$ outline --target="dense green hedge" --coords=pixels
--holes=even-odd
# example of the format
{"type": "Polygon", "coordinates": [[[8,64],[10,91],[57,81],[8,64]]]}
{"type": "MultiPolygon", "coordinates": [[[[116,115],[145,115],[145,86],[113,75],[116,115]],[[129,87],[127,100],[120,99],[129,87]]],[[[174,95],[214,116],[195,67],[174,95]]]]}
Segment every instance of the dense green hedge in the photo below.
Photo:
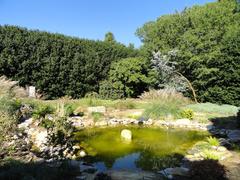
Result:
{"type": "Polygon", "coordinates": [[[53,34],[45,32],[34,31],[30,31],[26,29],[12,26],[0,26],[0,74],[5,75],[19,81],[21,86],[28,85],[33,85],[46,94],[48,98],[54,98],[66,95],[76,98],[84,96],[87,92],[98,91],[100,81],[104,80],[107,76],[110,66],[112,62],[122,58],[133,57],[137,56],[138,51],[131,47],[127,47],[117,42],[99,41],[95,41],[70,37],[57,34],[53,34]]]}
{"type": "Polygon", "coordinates": [[[240,106],[240,13],[239,4],[237,4],[235,0],[222,0],[217,2],[207,4],[203,6],[197,6],[187,9],[180,13],[162,16],[153,22],[146,23],[142,28],[138,29],[137,34],[140,37],[144,44],[142,50],[146,51],[146,55],[150,60],[153,51],[160,51],[165,53],[173,49],[178,49],[178,61],[180,72],[190,80],[196,90],[199,101],[207,101],[217,103],[226,103],[240,106]]]}

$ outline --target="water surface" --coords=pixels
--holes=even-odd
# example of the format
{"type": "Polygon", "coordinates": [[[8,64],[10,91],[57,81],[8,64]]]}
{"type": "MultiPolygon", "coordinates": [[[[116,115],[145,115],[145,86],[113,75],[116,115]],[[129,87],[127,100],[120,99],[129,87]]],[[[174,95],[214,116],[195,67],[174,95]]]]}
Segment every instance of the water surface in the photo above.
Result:
{"type": "Polygon", "coordinates": [[[111,128],[98,128],[88,129],[80,131],[75,134],[75,140],[80,143],[81,146],[84,147],[89,156],[83,160],[89,163],[93,163],[99,170],[103,171],[112,169],[113,170],[123,170],[123,169],[139,171],[144,170],[148,170],[153,171],[162,169],[167,167],[171,167],[179,165],[181,160],[188,149],[198,141],[204,139],[207,133],[202,131],[189,131],[177,129],[145,128],[147,127],[113,127],[111,128]],[[122,129],[128,129],[132,131],[133,138],[131,142],[124,141],[120,135],[122,129]]]}

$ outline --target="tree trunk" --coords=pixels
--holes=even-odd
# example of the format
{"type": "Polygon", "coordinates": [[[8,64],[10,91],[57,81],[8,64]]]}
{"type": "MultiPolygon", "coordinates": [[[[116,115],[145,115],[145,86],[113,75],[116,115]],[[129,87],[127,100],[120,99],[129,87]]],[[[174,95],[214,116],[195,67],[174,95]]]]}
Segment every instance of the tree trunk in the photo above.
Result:
{"type": "Polygon", "coordinates": [[[176,74],[180,75],[182,77],[186,80],[188,84],[190,89],[191,89],[192,93],[195,103],[198,103],[196,96],[195,90],[194,89],[191,83],[184,75],[179,72],[176,72],[176,74]]]}

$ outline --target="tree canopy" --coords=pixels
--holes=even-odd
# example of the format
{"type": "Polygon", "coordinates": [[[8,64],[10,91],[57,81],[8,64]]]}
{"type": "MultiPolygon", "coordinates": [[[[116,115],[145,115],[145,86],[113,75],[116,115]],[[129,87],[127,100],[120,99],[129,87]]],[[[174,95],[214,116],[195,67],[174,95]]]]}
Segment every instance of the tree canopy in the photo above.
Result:
{"type": "Polygon", "coordinates": [[[137,30],[137,34],[144,44],[142,48],[147,58],[151,60],[152,53],[158,51],[166,53],[174,49],[178,50],[177,62],[181,73],[191,81],[197,92],[198,99],[201,101],[207,101],[219,103],[225,103],[237,105],[240,105],[240,45],[239,41],[240,21],[240,14],[238,10],[239,4],[234,0],[223,0],[221,1],[207,4],[203,6],[196,6],[186,9],[182,12],[169,15],[162,16],[155,21],[149,22],[137,30]]]}
{"type": "Polygon", "coordinates": [[[54,98],[67,95],[76,98],[84,96],[87,92],[98,91],[100,81],[106,79],[112,62],[117,61],[122,58],[133,57],[137,56],[138,52],[137,50],[127,47],[119,43],[114,43],[102,41],[95,41],[70,37],[58,34],[53,34],[45,32],[35,31],[30,31],[26,29],[12,26],[0,26],[0,74],[19,81],[21,86],[30,85],[34,85],[43,93],[47,95],[47,98],[54,98]]]}

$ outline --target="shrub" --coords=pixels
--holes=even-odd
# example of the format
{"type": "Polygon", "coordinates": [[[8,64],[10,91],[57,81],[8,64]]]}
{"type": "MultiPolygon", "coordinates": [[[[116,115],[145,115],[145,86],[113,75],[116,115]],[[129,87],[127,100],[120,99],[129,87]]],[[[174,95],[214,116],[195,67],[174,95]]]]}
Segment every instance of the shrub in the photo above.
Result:
{"type": "Polygon", "coordinates": [[[54,121],[48,119],[44,119],[40,122],[40,126],[45,127],[43,128],[49,129],[54,127],[54,121]]]}
{"type": "Polygon", "coordinates": [[[132,102],[134,101],[128,100],[120,100],[122,101],[117,101],[113,106],[114,108],[122,110],[129,109],[135,109],[136,107],[136,103],[132,102]]]}
{"type": "Polygon", "coordinates": [[[217,138],[213,137],[212,138],[211,136],[207,138],[207,142],[212,146],[219,146],[220,144],[219,140],[217,138]]]}
{"type": "Polygon", "coordinates": [[[7,96],[20,98],[21,97],[26,97],[27,95],[26,91],[22,88],[18,86],[18,82],[16,81],[12,81],[8,79],[4,76],[1,76],[0,79],[0,96],[7,96]]]}
{"type": "Polygon", "coordinates": [[[168,102],[169,101],[176,101],[180,102],[184,104],[184,103],[188,103],[191,101],[188,98],[184,97],[182,93],[177,92],[175,89],[171,88],[164,88],[166,89],[152,90],[152,89],[147,92],[145,92],[140,95],[140,99],[145,100],[156,100],[168,102]]]}
{"type": "Polygon", "coordinates": [[[39,106],[35,109],[34,109],[33,113],[33,117],[37,119],[46,118],[44,117],[48,114],[52,114],[54,111],[54,110],[51,106],[45,105],[41,105],[39,106]]]}
{"type": "Polygon", "coordinates": [[[0,146],[3,147],[1,146],[5,139],[6,141],[7,137],[7,136],[14,132],[16,128],[17,122],[16,118],[15,118],[8,113],[9,112],[3,111],[1,109],[0,114],[0,146]]]}
{"type": "Polygon", "coordinates": [[[155,119],[163,118],[169,115],[174,115],[172,116],[178,117],[179,115],[179,105],[177,103],[173,102],[166,103],[162,102],[154,102],[150,104],[145,108],[145,110],[143,114],[144,117],[155,119]]]}
{"type": "Polygon", "coordinates": [[[145,60],[141,58],[125,58],[127,59],[122,59],[111,64],[111,68],[110,69],[108,79],[109,77],[109,82],[113,84],[111,85],[114,89],[118,91],[123,92],[124,97],[138,97],[141,93],[147,89],[149,83],[148,74],[147,64],[145,60]]]}
{"type": "Polygon", "coordinates": [[[64,106],[64,107],[65,116],[69,117],[67,116],[72,116],[74,114],[74,110],[72,105],[68,104],[64,106]]]}
{"type": "Polygon", "coordinates": [[[213,160],[207,159],[209,160],[195,161],[191,162],[190,167],[190,178],[194,180],[200,180],[204,179],[209,180],[226,180],[226,170],[224,166],[218,163],[218,161],[214,160],[213,160]]]}
{"type": "Polygon", "coordinates": [[[0,96],[0,110],[4,111],[8,113],[10,113],[8,114],[17,118],[20,116],[19,111],[22,104],[20,100],[10,98],[6,96],[2,96],[1,98],[0,96]]]}
{"type": "Polygon", "coordinates": [[[95,92],[90,92],[88,93],[83,97],[88,98],[99,98],[99,94],[95,92]]]}
{"type": "Polygon", "coordinates": [[[124,97],[124,91],[119,89],[117,89],[113,87],[113,83],[109,81],[105,80],[100,83],[99,92],[99,96],[104,99],[120,99],[124,97]]]}
{"type": "Polygon", "coordinates": [[[194,114],[193,110],[189,109],[185,109],[180,112],[180,116],[183,118],[186,118],[192,120],[194,116],[194,114]]]}
{"type": "Polygon", "coordinates": [[[54,125],[51,136],[50,137],[50,141],[54,144],[63,144],[67,141],[70,136],[71,138],[72,133],[74,130],[73,125],[72,127],[71,121],[70,123],[66,117],[58,117],[58,118],[54,120],[54,125]]]}

